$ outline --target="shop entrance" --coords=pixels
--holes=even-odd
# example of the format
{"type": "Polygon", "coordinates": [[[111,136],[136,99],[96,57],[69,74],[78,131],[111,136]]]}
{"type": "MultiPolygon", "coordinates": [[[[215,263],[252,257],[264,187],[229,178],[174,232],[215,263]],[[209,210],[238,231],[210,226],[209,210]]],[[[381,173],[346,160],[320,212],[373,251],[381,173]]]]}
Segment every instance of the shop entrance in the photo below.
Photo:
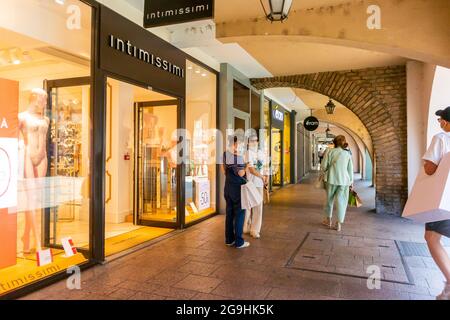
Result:
{"type": "Polygon", "coordinates": [[[165,101],[141,102],[135,103],[135,151],[135,199],[134,218],[136,224],[161,227],[176,227],[179,221],[177,213],[177,201],[179,193],[178,183],[179,172],[177,163],[178,155],[178,147],[177,120],[179,116],[179,100],[167,100],[165,101]]]}
{"type": "Polygon", "coordinates": [[[111,256],[135,247],[169,233],[178,227],[180,221],[178,211],[179,187],[179,169],[182,165],[177,165],[177,130],[180,126],[180,105],[178,100],[172,96],[160,93],[148,88],[108,77],[106,83],[106,130],[105,185],[105,256],[111,256]]]}

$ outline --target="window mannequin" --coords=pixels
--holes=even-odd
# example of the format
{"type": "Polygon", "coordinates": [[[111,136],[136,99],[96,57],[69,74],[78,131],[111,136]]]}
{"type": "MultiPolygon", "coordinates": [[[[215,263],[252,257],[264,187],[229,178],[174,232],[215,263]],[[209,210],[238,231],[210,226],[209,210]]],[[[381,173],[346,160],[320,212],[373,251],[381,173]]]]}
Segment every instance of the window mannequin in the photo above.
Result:
{"type": "Polygon", "coordinates": [[[41,213],[42,203],[42,197],[41,193],[43,188],[40,185],[39,178],[45,177],[47,173],[47,133],[49,126],[49,120],[45,115],[45,109],[47,105],[47,93],[41,89],[33,89],[30,94],[29,99],[29,105],[26,111],[18,113],[20,138],[23,139],[24,151],[24,156],[23,160],[24,166],[24,178],[26,192],[27,210],[25,213],[25,225],[23,238],[24,254],[31,253],[30,240],[31,233],[33,234],[35,247],[36,251],[41,250],[41,241],[40,226],[37,225],[37,216],[41,213]]]}

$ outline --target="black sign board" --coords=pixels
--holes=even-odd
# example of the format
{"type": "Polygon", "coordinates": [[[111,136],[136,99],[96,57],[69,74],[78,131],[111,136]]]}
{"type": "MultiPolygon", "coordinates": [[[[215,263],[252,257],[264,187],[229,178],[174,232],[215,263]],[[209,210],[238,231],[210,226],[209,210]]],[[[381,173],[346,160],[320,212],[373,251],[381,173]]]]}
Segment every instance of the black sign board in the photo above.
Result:
{"type": "Polygon", "coordinates": [[[283,108],[277,105],[274,105],[272,109],[272,126],[279,129],[283,130],[284,128],[284,120],[285,112],[283,108]]]}
{"type": "Polygon", "coordinates": [[[182,51],[151,33],[145,29],[130,21],[104,6],[101,6],[100,45],[100,68],[106,71],[135,80],[181,97],[185,96],[185,75],[186,55],[182,51]]]}
{"type": "Polygon", "coordinates": [[[311,131],[315,131],[319,126],[319,121],[316,117],[310,116],[305,119],[303,124],[306,130],[311,131]]]}
{"type": "Polygon", "coordinates": [[[144,27],[147,28],[168,25],[206,19],[210,19],[214,18],[214,0],[145,0],[144,17],[144,27]]]}

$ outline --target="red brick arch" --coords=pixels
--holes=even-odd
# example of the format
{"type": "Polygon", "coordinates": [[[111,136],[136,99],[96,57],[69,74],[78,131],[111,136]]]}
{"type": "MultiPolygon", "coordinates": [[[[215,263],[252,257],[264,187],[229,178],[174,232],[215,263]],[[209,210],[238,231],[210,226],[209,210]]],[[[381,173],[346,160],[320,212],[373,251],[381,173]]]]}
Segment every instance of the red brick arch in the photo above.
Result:
{"type": "Polygon", "coordinates": [[[392,67],[371,68],[367,69],[285,76],[267,78],[251,79],[253,86],[258,89],[265,89],[277,87],[289,87],[310,90],[327,96],[341,103],[357,115],[367,128],[371,136],[374,148],[376,168],[376,212],[396,215],[400,215],[402,211],[407,198],[407,144],[406,99],[406,71],[405,66],[394,66],[392,67]]]}

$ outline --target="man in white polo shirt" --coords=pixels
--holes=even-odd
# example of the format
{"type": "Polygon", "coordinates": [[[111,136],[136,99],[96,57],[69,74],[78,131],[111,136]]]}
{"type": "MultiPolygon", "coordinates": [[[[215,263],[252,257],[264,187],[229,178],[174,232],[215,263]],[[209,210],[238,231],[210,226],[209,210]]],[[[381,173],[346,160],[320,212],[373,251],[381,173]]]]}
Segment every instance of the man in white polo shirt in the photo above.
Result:
{"type": "MultiPolygon", "coordinates": [[[[443,273],[446,279],[446,283],[443,292],[436,298],[439,300],[450,300],[450,258],[441,242],[442,235],[450,239],[450,220],[445,220],[426,224],[425,238],[432,256],[438,266],[443,273]]],[[[445,108],[447,109],[437,111],[436,114],[439,118],[440,127],[445,131],[434,136],[430,146],[422,159],[425,161],[424,168],[427,175],[434,175],[444,155],[450,152],[450,107],[445,108]]]]}

